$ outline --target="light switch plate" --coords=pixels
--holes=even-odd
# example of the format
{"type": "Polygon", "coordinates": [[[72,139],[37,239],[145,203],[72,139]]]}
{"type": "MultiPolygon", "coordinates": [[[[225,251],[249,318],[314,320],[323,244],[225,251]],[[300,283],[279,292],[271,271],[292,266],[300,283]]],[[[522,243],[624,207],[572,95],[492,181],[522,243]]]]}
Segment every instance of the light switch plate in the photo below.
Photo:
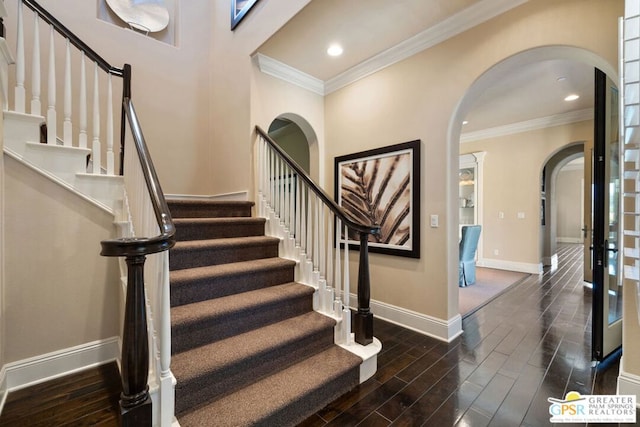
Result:
{"type": "Polygon", "coordinates": [[[439,219],[438,215],[434,214],[433,213],[430,217],[430,224],[432,228],[435,228],[439,226],[439,219]]]}

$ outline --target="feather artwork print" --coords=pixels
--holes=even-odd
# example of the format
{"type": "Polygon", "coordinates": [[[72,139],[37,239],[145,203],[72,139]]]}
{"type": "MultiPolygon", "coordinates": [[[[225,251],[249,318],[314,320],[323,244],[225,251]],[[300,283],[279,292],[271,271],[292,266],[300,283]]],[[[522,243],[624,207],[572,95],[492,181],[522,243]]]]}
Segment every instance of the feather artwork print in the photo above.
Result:
{"type": "MultiPolygon", "coordinates": [[[[411,228],[412,196],[411,192],[412,176],[411,172],[412,160],[411,152],[407,151],[387,156],[383,156],[341,164],[341,179],[340,190],[342,207],[355,219],[364,223],[380,225],[381,230],[380,234],[369,236],[369,242],[402,247],[411,247],[411,228]]],[[[356,239],[356,235],[349,238],[356,239]]]]}

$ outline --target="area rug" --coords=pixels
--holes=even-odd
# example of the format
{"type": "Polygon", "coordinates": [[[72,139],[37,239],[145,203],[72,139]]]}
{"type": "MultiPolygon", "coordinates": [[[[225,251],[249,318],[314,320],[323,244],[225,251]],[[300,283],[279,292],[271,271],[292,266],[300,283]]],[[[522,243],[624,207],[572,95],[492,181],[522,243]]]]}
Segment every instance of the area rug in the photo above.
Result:
{"type": "Polygon", "coordinates": [[[478,267],[476,270],[476,283],[467,287],[459,288],[459,312],[463,317],[469,315],[488,303],[500,294],[512,286],[518,284],[525,278],[529,276],[529,274],[517,272],[487,268],[482,268],[478,267]]]}

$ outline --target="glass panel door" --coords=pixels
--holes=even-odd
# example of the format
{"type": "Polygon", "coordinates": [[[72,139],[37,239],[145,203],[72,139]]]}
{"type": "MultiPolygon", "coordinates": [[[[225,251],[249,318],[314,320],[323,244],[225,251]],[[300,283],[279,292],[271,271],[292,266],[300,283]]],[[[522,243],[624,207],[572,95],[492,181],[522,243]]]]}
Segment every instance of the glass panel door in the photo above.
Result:
{"type": "Polygon", "coordinates": [[[593,197],[593,241],[594,255],[593,278],[593,342],[592,351],[594,360],[601,360],[621,346],[622,332],[622,279],[618,248],[620,247],[621,226],[620,191],[621,174],[620,167],[620,146],[618,114],[618,91],[614,83],[602,72],[596,69],[595,76],[594,154],[593,165],[594,188],[593,197]]]}

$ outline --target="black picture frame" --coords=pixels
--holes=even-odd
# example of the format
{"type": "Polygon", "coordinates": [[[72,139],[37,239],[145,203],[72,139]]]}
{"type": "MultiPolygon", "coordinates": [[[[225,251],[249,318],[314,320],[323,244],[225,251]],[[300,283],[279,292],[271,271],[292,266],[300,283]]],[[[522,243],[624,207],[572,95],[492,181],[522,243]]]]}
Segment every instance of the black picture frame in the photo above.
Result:
{"type": "MultiPolygon", "coordinates": [[[[351,216],[365,223],[374,223],[381,226],[380,236],[369,236],[369,251],[379,253],[414,258],[420,258],[420,140],[406,142],[347,155],[335,157],[335,197],[338,203],[351,216]]],[[[349,245],[355,249],[359,246],[359,237],[351,234],[348,238],[349,245]]]]}
{"type": "Polygon", "coordinates": [[[233,31],[249,11],[259,0],[231,0],[231,22],[230,27],[233,31]]]}

